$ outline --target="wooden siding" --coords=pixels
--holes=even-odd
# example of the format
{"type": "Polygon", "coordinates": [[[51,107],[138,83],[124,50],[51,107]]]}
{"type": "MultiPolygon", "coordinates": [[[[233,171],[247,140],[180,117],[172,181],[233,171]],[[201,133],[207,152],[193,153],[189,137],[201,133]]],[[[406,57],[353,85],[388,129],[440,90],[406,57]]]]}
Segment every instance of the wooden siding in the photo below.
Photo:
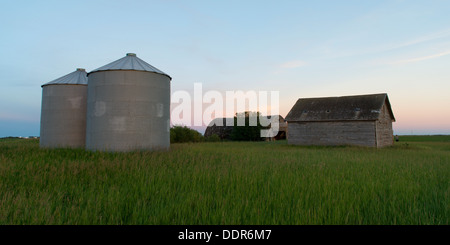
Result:
{"type": "Polygon", "coordinates": [[[377,147],[382,147],[389,146],[393,144],[393,138],[392,119],[388,110],[387,108],[386,101],[385,103],[382,107],[380,112],[380,116],[376,122],[376,129],[377,147]]]}
{"type": "Polygon", "coordinates": [[[376,147],[375,121],[333,121],[331,122],[288,122],[288,144],[303,145],[355,145],[376,147]]]}

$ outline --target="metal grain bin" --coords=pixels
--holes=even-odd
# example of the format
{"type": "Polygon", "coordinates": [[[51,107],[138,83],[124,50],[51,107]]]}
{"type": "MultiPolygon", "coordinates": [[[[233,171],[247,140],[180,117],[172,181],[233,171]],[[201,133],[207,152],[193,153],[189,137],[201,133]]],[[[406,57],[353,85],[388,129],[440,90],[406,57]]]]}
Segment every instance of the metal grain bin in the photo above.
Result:
{"type": "Polygon", "coordinates": [[[62,77],[42,85],[42,99],[41,114],[40,137],[40,147],[51,148],[63,147],[78,148],[85,147],[86,125],[87,82],[87,74],[84,69],[78,68],[77,70],[62,77]]]}
{"type": "Polygon", "coordinates": [[[170,85],[171,77],[137,57],[136,54],[129,53],[123,58],[92,71],[88,75],[87,127],[86,132],[86,149],[90,150],[113,151],[158,150],[167,150],[170,145],[170,85]]]}

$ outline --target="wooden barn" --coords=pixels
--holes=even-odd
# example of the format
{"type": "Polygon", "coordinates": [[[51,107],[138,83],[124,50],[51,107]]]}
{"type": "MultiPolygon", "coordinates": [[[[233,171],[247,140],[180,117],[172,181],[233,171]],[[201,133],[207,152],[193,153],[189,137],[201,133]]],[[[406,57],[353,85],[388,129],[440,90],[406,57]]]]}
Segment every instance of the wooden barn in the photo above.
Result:
{"type": "Polygon", "coordinates": [[[387,94],[378,94],[336,97],[312,98],[300,98],[290,111],[286,117],[288,124],[288,144],[301,145],[356,145],[374,147],[381,147],[388,146],[393,144],[393,133],[392,124],[395,120],[387,94]]]}
{"type": "MultiPolygon", "coordinates": [[[[217,118],[210,122],[205,131],[204,135],[205,137],[209,137],[215,134],[219,136],[222,139],[230,140],[231,138],[231,134],[233,130],[234,126],[226,126],[229,125],[233,125],[234,123],[234,118],[217,118]]],[[[279,125],[279,130],[278,134],[274,137],[267,140],[279,140],[286,139],[287,123],[285,119],[280,115],[275,115],[275,117],[278,117],[279,125]]],[[[267,116],[268,119],[270,119],[274,116],[272,114],[271,116],[267,116]]]]}
{"type": "Polygon", "coordinates": [[[233,126],[228,126],[234,124],[234,118],[217,118],[210,122],[205,131],[204,136],[206,137],[210,137],[215,134],[215,135],[219,136],[222,140],[225,139],[230,139],[231,134],[233,129],[233,126]]]}

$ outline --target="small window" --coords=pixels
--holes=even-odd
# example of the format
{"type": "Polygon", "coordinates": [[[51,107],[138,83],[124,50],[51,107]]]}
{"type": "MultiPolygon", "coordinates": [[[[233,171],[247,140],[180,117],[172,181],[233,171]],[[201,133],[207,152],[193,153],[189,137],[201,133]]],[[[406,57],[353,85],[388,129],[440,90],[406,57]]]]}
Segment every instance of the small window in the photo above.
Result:
{"type": "Polygon", "coordinates": [[[357,112],[362,110],[359,108],[355,108],[355,112],[356,110],[357,112]]]}

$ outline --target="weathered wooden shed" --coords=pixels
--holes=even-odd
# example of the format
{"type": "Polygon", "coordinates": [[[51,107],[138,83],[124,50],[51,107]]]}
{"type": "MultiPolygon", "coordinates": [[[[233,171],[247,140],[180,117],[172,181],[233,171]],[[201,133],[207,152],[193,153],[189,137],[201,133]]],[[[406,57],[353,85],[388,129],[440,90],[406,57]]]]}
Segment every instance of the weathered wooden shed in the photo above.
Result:
{"type": "Polygon", "coordinates": [[[303,145],[356,145],[374,147],[381,147],[388,146],[393,144],[393,133],[392,124],[395,120],[387,94],[378,94],[335,97],[313,98],[300,98],[290,111],[286,117],[288,124],[288,144],[303,145]]]}

